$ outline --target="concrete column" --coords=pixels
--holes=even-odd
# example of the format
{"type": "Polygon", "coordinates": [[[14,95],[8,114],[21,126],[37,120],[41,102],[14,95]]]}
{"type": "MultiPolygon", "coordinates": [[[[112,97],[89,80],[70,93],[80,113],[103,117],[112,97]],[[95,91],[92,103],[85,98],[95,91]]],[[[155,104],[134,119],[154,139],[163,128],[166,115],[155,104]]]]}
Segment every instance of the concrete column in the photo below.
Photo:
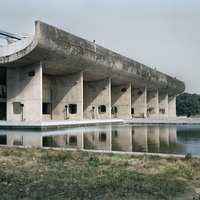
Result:
{"type": "Polygon", "coordinates": [[[134,117],[146,117],[147,115],[147,96],[146,87],[142,88],[139,88],[135,89],[135,88],[131,90],[131,116],[134,117]]]}
{"type": "Polygon", "coordinates": [[[43,96],[43,107],[44,107],[46,108],[43,108],[42,119],[44,121],[53,119],[52,118],[52,90],[55,78],[54,76],[50,75],[43,74],[43,84],[42,88],[43,96]]]}
{"type": "Polygon", "coordinates": [[[98,81],[92,82],[84,82],[84,107],[83,105],[84,113],[84,118],[87,119],[110,119],[111,117],[111,79],[109,78],[98,81]]]}
{"type": "Polygon", "coordinates": [[[16,68],[8,68],[7,71],[7,120],[10,121],[42,121],[42,62],[38,62],[38,63],[28,66],[16,68]]]}
{"type": "Polygon", "coordinates": [[[112,110],[117,112],[112,112],[112,118],[121,118],[126,119],[131,118],[131,84],[129,83],[127,84],[126,84],[118,86],[112,86],[111,98],[112,110]]]}
{"type": "Polygon", "coordinates": [[[176,97],[174,96],[169,96],[168,99],[168,117],[176,117],[176,97]]]}
{"type": "Polygon", "coordinates": [[[158,98],[159,94],[158,96],[158,92],[157,90],[155,91],[151,91],[147,92],[147,117],[159,117],[159,109],[158,98]]]}
{"type": "Polygon", "coordinates": [[[56,120],[79,119],[83,119],[83,77],[82,72],[79,72],[68,75],[62,76],[56,76],[44,75],[43,88],[43,107],[47,107],[46,103],[48,103],[50,107],[50,111],[49,111],[45,113],[43,111],[43,120],[47,120],[51,119],[56,120]]]}
{"type": "Polygon", "coordinates": [[[159,93],[159,116],[162,117],[168,117],[168,94],[166,93],[159,93]]]}

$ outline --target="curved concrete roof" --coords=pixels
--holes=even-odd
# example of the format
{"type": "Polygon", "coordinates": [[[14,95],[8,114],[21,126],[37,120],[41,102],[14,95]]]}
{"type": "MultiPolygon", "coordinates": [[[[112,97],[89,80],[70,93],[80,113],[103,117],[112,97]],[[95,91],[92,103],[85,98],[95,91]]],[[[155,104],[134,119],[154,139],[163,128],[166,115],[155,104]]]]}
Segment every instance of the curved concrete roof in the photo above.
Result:
{"type": "Polygon", "coordinates": [[[148,91],[159,90],[161,94],[166,92],[170,95],[175,95],[185,91],[185,84],[178,80],[149,67],[102,47],[96,44],[78,37],[40,21],[35,21],[35,35],[0,48],[0,66],[7,67],[17,67],[26,66],[42,60],[43,74],[62,75],[73,73],[82,70],[83,72],[83,77],[84,81],[94,81],[103,79],[109,77],[112,79],[112,85],[118,85],[127,83],[131,83],[133,88],[147,87],[148,91]]]}

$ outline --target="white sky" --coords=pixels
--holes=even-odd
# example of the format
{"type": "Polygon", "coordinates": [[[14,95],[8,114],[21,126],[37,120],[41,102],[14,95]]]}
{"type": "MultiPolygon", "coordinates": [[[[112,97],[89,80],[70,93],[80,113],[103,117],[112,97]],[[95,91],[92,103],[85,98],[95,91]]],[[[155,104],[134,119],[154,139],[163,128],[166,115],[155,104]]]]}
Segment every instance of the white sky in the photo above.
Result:
{"type": "MultiPolygon", "coordinates": [[[[34,28],[34,20],[40,20],[69,32],[75,35],[91,41],[95,39],[97,44],[149,66],[178,79],[185,82],[186,86],[186,92],[200,94],[200,0],[0,0],[0,30],[2,30],[17,34],[21,34],[26,32],[31,33],[34,28]]],[[[0,39],[0,44],[3,42],[0,39]]]]}

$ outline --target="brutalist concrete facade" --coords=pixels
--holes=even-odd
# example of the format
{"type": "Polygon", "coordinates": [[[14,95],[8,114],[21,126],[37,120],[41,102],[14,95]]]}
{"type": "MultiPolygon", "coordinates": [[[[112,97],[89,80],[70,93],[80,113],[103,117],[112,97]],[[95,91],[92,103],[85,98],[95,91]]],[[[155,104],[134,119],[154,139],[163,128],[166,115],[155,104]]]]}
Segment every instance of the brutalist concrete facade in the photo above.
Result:
{"type": "Polygon", "coordinates": [[[9,121],[37,121],[60,120],[104,119],[117,118],[121,118],[125,119],[137,117],[176,117],[176,95],[184,91],[185,87],[184,83],[163,73],[104,48],[92,42],[80,38],[57,28],[44,23],[40,21],[35,21],[35,34],[29,37],[0,48],[0,107],[1,113],[0,118],[9,121]]]}

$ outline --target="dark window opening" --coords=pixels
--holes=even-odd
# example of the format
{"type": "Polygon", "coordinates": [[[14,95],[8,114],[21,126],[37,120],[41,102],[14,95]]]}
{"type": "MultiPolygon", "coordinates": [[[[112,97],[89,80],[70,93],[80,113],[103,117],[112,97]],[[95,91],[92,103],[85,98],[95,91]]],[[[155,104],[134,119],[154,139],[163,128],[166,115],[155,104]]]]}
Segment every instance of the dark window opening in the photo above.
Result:
{"type": "Polygon", "coordinates": [[[122,92],[126,92],[128,90],[126,88],[122,88],[121,91],[122,92]]]}
{"type": "Polygon", "coordinates": [[[77,144],[77,136],[69,136],[69,144],[75,144],[73,145],[77,144]]]}
{"type": "Polygon", "coordinates": [[[30,77],[36,76],[35,75],[35,71],[33,70],[29,72],[28,75],[30,77]]]}
{"type": "Polygon", "coordinates": [[[75,104],[69,104],[69,113],[72,114],[76,114],[77,112],[77,105],[75,104]]]}
{"type": "Polygon", "coordinates": [[[53,143],[52,136],[44,136],[43,139],[42,144],[43,142],[43,147],[52,147],[53,143]]]}
{"type": "Polygon", "coordinates": [[[6,85],[0,85],[0,98],[6,98],[7,91],[6,90],[6,85]]]}
{"type": "Polygon", "coordinates": [[[162,114],[165,114],[165,109],[160,109],[160,113],[162,114]]]}
{"type": "Polygon", "coordinates": [[[51,103],[47,103],[43,102],[43,114],[51,114],[51,103]]]}
{"type": "Polygon", "coordinates": [[[0,135],[0,144],[3,145],[7,145],[7,135],[0,135]]]}
{"type": "Polygon", "coordinates": [[[14,139],[13,144],[14,145],[18,146],[22,146],[23,144],[23,136],[19,136],[21,137],[17,139],[14,139]]]}
{"type": "Polygon", "coordinates": [[[21,114],[22,110],[22,106],[20,105],[23,105],[19,102],[13,102],[13,113],[16,114],[21,114]]]}
{"type": "Polygon", "coordinates": [[[102,142],[106,141],[106,133],[100,133],[99,136],[99,140],[102,142]]]}
{"type": "Polygon", "coordinates": [[[101,105],[100,107],[99,105],[99,114],[103,114],[106,113],[106,106],[105,105],[101,105]]]}
{"type": "Polygon", "coordinates": [[[138,95],[142,95],[142,93],[144,92],[140,91],[139,90],[138,95]]]}
{"type": "Polygon", "coordinates": [[[117,114],[117,107],[115,105],[113,108],[112,106],[111,113],[112,114],[117,114]]]}
{"type": "Polygon", "coordinates": [[[112,132],[112,136],[117,137],[118,135],[118,131],[117,130],[113,130],[112,132]]]}
{"type": "Polygon", "coordinates": [[[131,108],[131,113],[133,116],[134,112],[134,108],[131,108]]]}
{"type": "Polygon", "coordinates": [[[6,120],[6,102],[0,102],[0,120],[6,120]]]}

